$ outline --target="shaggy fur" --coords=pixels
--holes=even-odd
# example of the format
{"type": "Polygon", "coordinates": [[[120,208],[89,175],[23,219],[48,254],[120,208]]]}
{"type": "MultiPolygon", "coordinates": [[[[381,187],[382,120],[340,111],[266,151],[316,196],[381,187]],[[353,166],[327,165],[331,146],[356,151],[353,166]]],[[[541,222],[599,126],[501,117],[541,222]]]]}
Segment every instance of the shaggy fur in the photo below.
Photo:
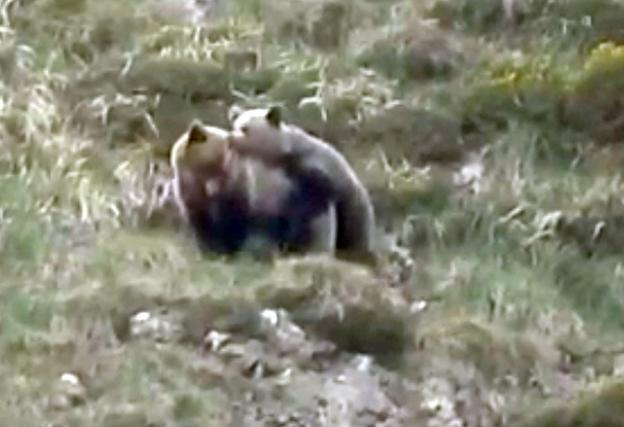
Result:
{"type": "Polygon", "coordinates": [[[268,166],[256,161],[241,158],[229,146],[227,131],[195,121],[173,146],[170,159],[174,174],[174,196],[180,212],[194,231],[203,249],[219,253],[232,254],[243,250],[253,236],[269,243],[269,247],[285,252],[334,251],[335,213],[333,207],[333,189],[319,177],[307,173],[287,174],[281,169],[268,166]]]}

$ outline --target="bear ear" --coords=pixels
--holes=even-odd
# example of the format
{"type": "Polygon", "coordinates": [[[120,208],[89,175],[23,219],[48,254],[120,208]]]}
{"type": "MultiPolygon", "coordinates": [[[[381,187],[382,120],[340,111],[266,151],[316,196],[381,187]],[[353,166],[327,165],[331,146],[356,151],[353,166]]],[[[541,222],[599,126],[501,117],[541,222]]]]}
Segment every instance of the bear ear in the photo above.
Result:
{"type": "Polygon", "coordinates": [[[268,109],[268,111],[266,115],[266,119],[270,125],[277,128],[280,126],[282,119],[282,115],[280,107],[276,106],[273,106],[268,109]]]}
{"type": "Polygon", "coordinates": [[[195,119],[191,123],[189,127],[188,134],[188,139],[189,145],[196,143],[201,143],[207,141],[207,136],[203,124],[199,120],[195,119]]]}
{"type": "Polygon", "coordinates": [[[243,109],[239,106],[235,104],[233,105],[232,105],[228,111],[228,120],[231,125],[239,116],[240,116],[243,111],[243,109]]]}

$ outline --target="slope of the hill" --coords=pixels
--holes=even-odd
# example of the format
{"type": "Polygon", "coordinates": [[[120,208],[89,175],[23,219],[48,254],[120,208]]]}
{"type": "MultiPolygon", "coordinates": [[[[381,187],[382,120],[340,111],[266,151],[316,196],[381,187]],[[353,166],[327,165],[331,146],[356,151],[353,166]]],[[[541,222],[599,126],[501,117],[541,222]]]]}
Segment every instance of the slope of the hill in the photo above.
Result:
{"type": "Polygon", "coordinates": [[[368,426],[623,425],[624,333],[623,200],[624,84],[624,3],[618,0],[193,0],[18,0],[0,2],[0,387],[0,410],[7,425],[110,426],[368,426]],[[252,106],[281,103],[291,121],[337,145],[355,166],[375,199],[384,269],[378,274],[322,257],[257,262],[246,255],[226,260],[201,256],[168,207],[156,204],[162,182],[168,178],[166,150],[193,116],[226,128],[230,105],[252,106]]]}

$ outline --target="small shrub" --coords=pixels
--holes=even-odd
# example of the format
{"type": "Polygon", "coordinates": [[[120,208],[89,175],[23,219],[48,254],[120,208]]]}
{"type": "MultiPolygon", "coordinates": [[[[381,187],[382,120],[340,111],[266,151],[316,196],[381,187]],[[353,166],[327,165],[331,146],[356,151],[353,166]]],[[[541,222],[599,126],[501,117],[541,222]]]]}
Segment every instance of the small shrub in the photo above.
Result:
{"type": "Polygon", "coordinates": [[[566,105],[566,117],[569,124],[577,129],[585,131],[598,140],[607,142],[620,141],[624,138],[624,105],[621,99],[624,91],[624,47],[608,42],[599,45],[591,51],[578,75],[566,105]]]}
{"type": "Polygon", "coordinates": [[[529,121],[547,127],[557,127],[561,122],[561,112],[568,88],[569,77],[566,69],[559,66],[553,56],[545,56],[508,58],[493,65],[478,68],[472,72],[472,78],[460,99],[464,121],[486,129],[499,129],[507,127],[511,120],[529,121]]]}

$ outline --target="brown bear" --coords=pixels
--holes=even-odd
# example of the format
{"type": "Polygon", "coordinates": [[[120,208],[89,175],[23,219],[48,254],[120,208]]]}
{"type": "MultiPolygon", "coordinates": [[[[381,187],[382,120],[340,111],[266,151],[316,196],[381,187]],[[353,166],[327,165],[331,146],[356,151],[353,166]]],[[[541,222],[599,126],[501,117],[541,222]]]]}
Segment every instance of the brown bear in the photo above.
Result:
{"type": "Polygon", "coordinates": [[[321,175],[329,188],[325,193],[330,194],[335,203],[336,217],[336,252],[343,257],[375,264],[376,257],[374,245],[375,215],[368,191],[343,155],[328,143],[307,133],[298,127],[283,122],[280,109],[276,107],[239,111],[233,110],[231,116],[233,130],[230,137],[233,149],[245,157],[261,160],[267,164],[284,170],[287,176],[296,181],[295,177],[310,176],[315,178],[302,181],[304,194],[307,182],[314,182],[321,175]]]}
{"type": "Polygon", "coordinates": [[[266,165],[261,162],[239,156],[230,146],[229,133],[223,129],[206,125],[195,119],[173,145],[170,155],[170,162],[174,173],[173,186],[173,195],[181,215],[192,228],[202,248],[216,253],[233,254],[245,249],[248,242],[258,240],[268,242],[270,248],[286,252],[334,252],[336,222],[333,190],[327,179],[321,174],[306,173],[289,175],[279,168],[266,165]]]}

